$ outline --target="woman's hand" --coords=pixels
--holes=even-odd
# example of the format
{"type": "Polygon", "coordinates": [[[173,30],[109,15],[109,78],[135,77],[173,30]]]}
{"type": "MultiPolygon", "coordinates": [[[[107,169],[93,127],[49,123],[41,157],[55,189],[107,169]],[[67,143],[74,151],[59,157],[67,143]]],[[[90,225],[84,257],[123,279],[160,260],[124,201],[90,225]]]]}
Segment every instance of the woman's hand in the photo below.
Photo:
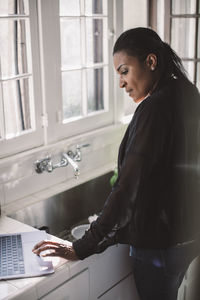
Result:
{"type": "Polygon", "coordinates": [[[57,256],[61,257],[68,260],[77,260],[79,259],[76,254],[72,246],[56,242],[46,240],[40,242],[34,246],[33,250],[32,250],[34,254],[40,255],[41,252],[48,250],[51,252],[43,254],[42,257],[57,256]]]}

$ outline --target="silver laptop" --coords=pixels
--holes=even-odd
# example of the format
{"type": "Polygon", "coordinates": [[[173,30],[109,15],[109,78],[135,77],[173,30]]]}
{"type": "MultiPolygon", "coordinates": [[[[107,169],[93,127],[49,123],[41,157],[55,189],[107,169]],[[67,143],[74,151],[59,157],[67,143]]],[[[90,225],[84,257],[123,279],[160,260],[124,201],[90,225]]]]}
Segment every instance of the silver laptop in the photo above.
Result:
{"type": "Polygon", "coordinates": [[[45,260],[38,256],[33,253],[32,250],[35,244],[42,240],[47,239],[47,235],[45,231],[35,230],[37,231],[9,234],[0,234],[0,280],[5,279],[9,279],[18,278],[39,276],[52,273],[54,272],[53,266],[51,261],[45,258],[45,260]]]}

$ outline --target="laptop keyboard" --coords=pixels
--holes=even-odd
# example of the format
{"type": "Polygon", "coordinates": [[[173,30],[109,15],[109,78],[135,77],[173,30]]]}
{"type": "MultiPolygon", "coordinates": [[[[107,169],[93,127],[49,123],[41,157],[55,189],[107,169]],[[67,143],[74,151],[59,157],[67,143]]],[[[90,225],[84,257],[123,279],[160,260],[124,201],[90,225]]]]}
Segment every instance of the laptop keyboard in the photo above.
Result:
{"type": "Polygon", "coordinates": [[[6,276],[23,274],[25,273],[24,264],[23,253],[21,235],[13,235],[11,236],[7,235],[9,236],[4,236],[0,237],[0,276],[6,276]]]}

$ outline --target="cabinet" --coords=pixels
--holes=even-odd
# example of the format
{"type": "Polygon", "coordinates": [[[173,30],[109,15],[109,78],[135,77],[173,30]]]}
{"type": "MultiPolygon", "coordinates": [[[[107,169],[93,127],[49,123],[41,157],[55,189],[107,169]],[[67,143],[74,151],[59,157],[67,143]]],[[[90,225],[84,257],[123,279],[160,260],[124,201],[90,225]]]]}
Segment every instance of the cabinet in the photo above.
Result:
{"type": "Polygon", "coordinates": [[[59,286],[45,296],[40,299],[43,300],[57,300],[55,299],[64,300],[88,300],[89,298],[89,274],[88,269],[71,278],[71,279],[60,286],[59,286]]]}
{"type": "MultiPolygon", "coordinates": [[[[115,289],[113,289],[112,293],[116,293],[115,290],[118,290],[118,284],[119,286],[119,291],[121,288],[121,293],[125,292],[124,287],[126,285],[127,294],[132,286],[133,286],[130,280],[125,281],[124,285],[121,282],[125,277],[132,272],[132,261],[129,255],[129,247],[122,245],[114,246],[109,248],[103,253],[97,256],[96,260],[89,266],[90,278],[90,300],[100,299],[99,297],[109,291],[115,286],[115,289]]],[[[104,299],[114,300],[119,299],[110,295],[109,298],[104,299]]],[[[120,298],[121,299],[129,299],[124,297],[120,298]]],[[[134,281],[132,274],[132,279],[134,283],[134,281]]],[[[133,297],[130,299],[134,299],[133,297]]]]}
{"type": "Polygon", "coordinates": [[[40,300],[99,300],[97,299],[106,300],[139,300],[137,294],[134,279],[132,272],[132,260],[129,256],[129,247],[124,245],[114,246],[110,247],[104,252],[90,259],[90,258],[83,261],[74,266],[73,272],[70,273],[75,275],[53,290],[49,291],[49,293],[43,296],[40,300]]]}
{"type": "Polygon", "coordinates": [[[109,290],[103,294],[104,295],[98,297],[98,299],[103,300],[125,300],[123,299],[130,300],[139,300],[136,290],[134,281],[133,274],[130,274],[109,290]]]}

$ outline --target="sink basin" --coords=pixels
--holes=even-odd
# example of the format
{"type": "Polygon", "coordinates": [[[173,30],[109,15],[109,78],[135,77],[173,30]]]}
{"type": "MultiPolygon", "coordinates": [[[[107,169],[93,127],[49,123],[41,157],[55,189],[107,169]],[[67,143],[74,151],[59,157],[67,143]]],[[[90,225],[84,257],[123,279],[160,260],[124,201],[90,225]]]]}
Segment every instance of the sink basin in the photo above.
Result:
{"type": "Polygon", "coordinates": [[[94,179],[51,197],[33,204],[8,216],[10,217],[24,223],[36,228],[45,230],[49,233],[56,236],[73,241],[73,237],[71,235],[71,230],[76,226],[89,223],[87,218],[92,215],[97,214],[101,211],[105,201],[111,190],[109,181],[113,173],[111,172],[94,179]]]}
{"type": "Polygon", "coordinates": [[[77,239],[80,239],[84,234],[86,230],[88,230],[90,225],[88,224],[81,224],[83,225],[75,226],[71,231],[71,236],[72,234],[73,238],[77,239]]]}

